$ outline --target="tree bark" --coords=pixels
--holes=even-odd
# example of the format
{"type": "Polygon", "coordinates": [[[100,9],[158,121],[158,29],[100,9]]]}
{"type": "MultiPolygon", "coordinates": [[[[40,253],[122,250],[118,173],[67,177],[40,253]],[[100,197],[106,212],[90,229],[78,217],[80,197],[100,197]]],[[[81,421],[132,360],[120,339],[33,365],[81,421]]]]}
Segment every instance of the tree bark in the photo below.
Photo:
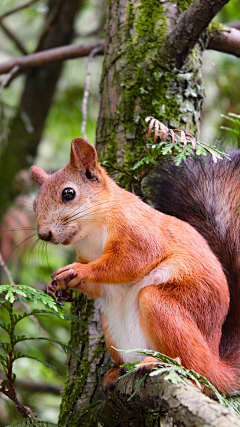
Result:
{"type": "Polygon", "coordinates": [[[239,29],[232,28],[225,26],[223,27],[225,28],[216,28],[212,30],[209,34],[209,40],[207,45],[207,49],[211,49],[229,54],[231,54],[237,57],[240,57],[240,33],[239,29]]]}
{"type": "Polygon", "coordinates": [[[189,381],[184,383],[172,381],[166,378],[166,374],[151,377],[147,377],[144,383],[144,387],[140,387],[133,397],[136,385],[136,379],[133,373],[129,375],[120,379],[113,390],[108,392],[106,400],[100,412],[100,420],[105,427],[130,427],[160,426],[165,426],[167,421],[169,426],[178,425],[186,427],[197,426],[206,426],[210,427],[219,426],[229,427],[240,426],[240,421],[229,409],[224,407],[203,394],[200,390],[189,381]]]}
{"type": "MultiPolygon", "coordinates": [[[[11,121],[7,142],[2,148],[0,154],[0,179],[2,183],[0,210],[0,217],[6,210],[11,202],[17,195],[19,191],[14,181],[15,177],[19,171],[28,167],[32,164],[33,159],[36,155],[38,145],[40,141],[46,119],[55,91],[57,82],[61,73],[63,64],[52,64],[28,71],[26,77],[26,81],[19,108],[15,116],[11,121]]],[[[49,11],[46,22],[48,23],[41,35],[38,45],[38,50],[44,50],[53,48],[59,46],[69,44],[73,35],[74,18],[81,4],[81,0],[71,0],[67,1],[59,0],[49,0],[49,11]]]]}
{"type": "MultiPolygon", "coordinates": [[[[172,11],[172,5],[166,2],[163,6],[160,2],[150,1],[138,5],[134,2],[127,5],[126,0],[109,1],[106,29],[106,44],[101,87],[101,100],[97,131],[97,148],[101,159],[104,159],[108,171],[113,173],[117,165],[125,165],[126,169],[130,170],[145,148],[144,137],[146,129],[145,117],[154,116],[171,128],[180,128],[196,136],[199,130],[200,116],[204,94],[202,83],[201,68],[203,44],[200,40],[194,49],[194,54],[188,56],[180,70],[172,56],[170,68],[167,47],[167,41],[176,25],[177,19],[180,13],[176,8],[172,11]],[[162,7],[169,6],[166,13],[162,7]]],[[[117,178],[119,184],[142,195],[138,188],[134,187],[131,178],[124,173],[120,173],[117,178]]]]}
{"type": "Polygon", "coordinates": [[[13,59],[2,64],[0,64],[0,74],[4,74],[10,72],[14,67],[18,67],[18,73],[22,72],[25,70],[31,69],[55,62],[61,62],[67,59],[71,59],[78,58],[89,55],[91,51],[95,48],[99,47],[103,48],[98,52],[103,55],[104,45],[104,40],[97,40],[99,41],[78,45],[63,46],[61,47],[52,49],[48,49],[40,52],[36,52],[16,59],[13,59]]]}
{"type": "Polygon", "coordinates": [[[102,385],[105,372],[111,365],[109,356],[106,350],[100,318],[100,311],[97,303],[82,295],[80,295],[73,305],[73,314],[79,316],[84,323],[81,325],[74,323],[71,329],[71,339],[70,344],[81,359],[81,363],[74,357],[70,356],[68,360],[69,371],[69,375],[64,388],[58,424],[60,426],[69,427],[89,426],[96,427],[98,420],[98,411],[105,397],[102,385]]]}

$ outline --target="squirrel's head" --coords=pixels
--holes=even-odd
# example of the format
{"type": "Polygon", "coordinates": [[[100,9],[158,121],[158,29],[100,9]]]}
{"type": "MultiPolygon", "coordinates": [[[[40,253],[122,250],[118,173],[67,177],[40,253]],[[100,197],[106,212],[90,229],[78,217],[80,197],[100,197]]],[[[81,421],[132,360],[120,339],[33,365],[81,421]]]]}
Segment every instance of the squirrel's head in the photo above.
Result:
{"type": "Polygon", "coordinates": [[[78,137],[72,141],[71,148],[70,163],[62,169],[52,174],[47,173],[37,166],[32,166],[32,174],[35,181],[41,185],[41,190],[34,203],[34,208],[37,217],[38,233],[40,239],[56,244],[60,243],[65,244],[75,243],[86,235],[90,229],[100,221],[100,217],[104,212],[104,195],[106,191],[106,173],[98,164],[97,153],[95,149],[92,145],[82,138],[78,137]]]}

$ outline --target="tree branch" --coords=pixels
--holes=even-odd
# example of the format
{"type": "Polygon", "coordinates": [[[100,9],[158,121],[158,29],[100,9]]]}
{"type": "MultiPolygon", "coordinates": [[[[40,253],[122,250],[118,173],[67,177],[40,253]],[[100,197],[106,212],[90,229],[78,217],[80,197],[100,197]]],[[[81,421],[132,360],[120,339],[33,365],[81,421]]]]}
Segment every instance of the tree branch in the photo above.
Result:
{"type": "Polygon", "coordinates": [[[193,0],[193,1],[185,12],[181,15],[179,20],[171,32],[168,38],[167,43],[165,46],[165,50],[171,49],[169,53],[174,60],[178,68],[181,68],[187,56],[192,48],[194,47],[203,31],[205,30],[214,17],[229,0],[193,0]]]}
{"type": "Polygon", "coordinates": [[[4,74],[9,72],[14,66],[19,66],[19,72],[24,71],[28,69],[42,66],[50,63],[63,61],[67,59],[71,59],[89,55],[92,49],[99,47],[98,54],[102,54],[104,49],[104,40],[99,40],[97,41],[80,45],[74,45],[64,46],[35,53],[11,60],[0,65],[0,74],[4,74]],[[100,50],[101,46],[103,48],[100,50]]]}
{"type": "Polygon", "coordinates": [[[134,392],[135,378],[134,373],[119,379],[113,389],[108,391],[106,400],[101,410],[100,416],[104,426],[119,427],[124,427],[130,425],[133,427],[143,427],[143,411],[146,411],[146,407],[151,413],[165,413],[173,419],[173,423],[182,426],[205,426],[212,427],[217,425],[227,427],[240,427],[240,420],[228,409],[206,396],[189,381],[186,384],[181,382],[176,383],[166,378],[166,374],[146,378],[144,385],[139,388],[135,395],[131,398],[134,392]]]}
{"type": "Polygon", "coordinates": [[[53,386],[49,384],[45,383],[41,383],[33,382],[29,381],[17,380],[15,384],[16,388],[23,389],[24,391],[27,390],[34,393],[47,393],[59,396],[61,395],[62,388],[57,386],[53,386]]]}
{"type": "Polygon", "coordinates": [[[51,33],[54,22],[58,19],[59,15],[61,12],[61,10],[64,0],[59,0],[58,3],[55,4],[55,6],[48,17],[46,21],[43,29],[40,35],[40,36],[35,52],[42,50],[42,46],[47,35],[48,37],[49,33],[51,33]]]}
{"type": "Polygon", "coordinates": [[[208,49],[212,49],[217,51],[226,53],[231,54],[237,57],[240,57],[240,32],[238,29],[227,27],[226,27],[222,29],[213,29],[209,34],[209,41],[207,46],[205,47],[208,49]]]}
{"type": "Polygon", "coordinates": [[[87,71],[85,82],[84,94],[82,104],[82,120],[81,131],[83,135],[84,138],[87,138],[86,132],[87,116],[87,107],[89,92],[90,85],[91,71],[91,67],[92,61],[95,55],[102,52],[102,47],[100,46],[95,47],[97,48],[92,49],[90,53],[88,58],[87,71]]]}
{"type": "Polygon", "coordinates": [[[226,25],[228,27],[234,28],[240,30],[240,21],[231,21],[233,22],[229,22],[227,23],[223,25],[226,25]]]}
{"type": "Polygon", "coordinates": [[[0,16],[0,21],[1,21],[5,18],[9,16],[26,8],[39,1],[40,0],[32,0],[19,6],[13,9],[12,9],[5,13],[0,16]]]}
{"type": "Polygon", "coordinates": [[[12,40],[21,53],[23,53],[24,56],[25,54],[26,56],[27,52],[23,45],[18,38],[14,35],[12,31],[9,30],[4,23],[0,21],[0,27],[1,27],[3,31],[10,40],[12,40]]]}

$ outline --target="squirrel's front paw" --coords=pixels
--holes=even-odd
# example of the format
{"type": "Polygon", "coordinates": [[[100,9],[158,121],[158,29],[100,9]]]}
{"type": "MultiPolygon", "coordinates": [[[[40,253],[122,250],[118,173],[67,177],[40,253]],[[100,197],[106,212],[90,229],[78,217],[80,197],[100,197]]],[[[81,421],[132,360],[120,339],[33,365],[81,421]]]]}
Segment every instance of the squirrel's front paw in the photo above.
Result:
{"type": "Polygon", "coordinates": [[[57,282],[57,289],[65,290],[68,288],[75,288],[79,286],[83,281],[79,271],[79,264],[77,263],[73,263],[58,270],[51,275],[52,279],[57,282]]]}

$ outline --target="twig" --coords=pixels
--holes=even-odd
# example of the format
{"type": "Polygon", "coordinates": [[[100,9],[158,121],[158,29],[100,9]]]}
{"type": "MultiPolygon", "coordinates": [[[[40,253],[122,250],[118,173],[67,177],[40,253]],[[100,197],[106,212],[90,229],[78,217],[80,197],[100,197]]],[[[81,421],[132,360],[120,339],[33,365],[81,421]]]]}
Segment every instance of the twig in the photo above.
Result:
{"type": "Polygon", "coordinates": [[[95,47],[99,47],[98,54],[103,53],[105,41],[103,40],[96,41],[80,45],[74,45],[64,46],[56,48],[50,49],[35,53],[24,56],[19,58],[13,59],[0,65],[0,74],[5,74],[9,72],[14,66],[18,65],[20,72],[31,68],[38,67],[42,66],[49,63],[64,61],[64,60],[69,59],[77,58],[89,55],[89,54],[95,47]]]}
{"type": "Polygon", "coordinates": [[[40,36],[35,52],[42,50],[41,48],[46,36],[52,31],[51,27],[54,23],[58,16],[62,6],[63,5],[65,0],[61,0],[56,3],[56,4],[44,25],[44,27],[40,35],[40,36]]]}
{"type": "Polygon", "coordinates": [[[240,22],[239,20],[237,21],[231,21],[233,22],[224,23],[224,27],[225,26],[233,28],[240,30],[240,22]]]}
{"type": "Polygon", "coordinates": [[[61,395],[62,388],[58,386],[53,386],[49,384],[45,383],[40,383],[28,381],[16,380],[16,384],[15,382],[16,387],[24,390],[28,390],[32,392],[45,393],[49,393],[57,396],[61,395]]]}
{"type": "Polygon", "coordinates": [[[3,79],[0,85],[0,95],[4,87],[7,87],[10,82],[17,74],[19,70],[19,66],[17,65],[12,68],[12,69],[3,79]]]}
{"type": "Polygon", "coordinates": [[[16,286],[13,279],[11,274],[3,259],[1,252],[0,253],[0,264],[4,271],[11,285],[16,286]]]}
{"type": "Polygon", "coordinates": [[[6,396],[11,400],[12,400],[16,407],[16,408],[23,418],[28,419],[33,419],[36,421],[38,421],[37,417],[33,411],[28,407],[23,405],[19,400],[16,393],[12,380],[11,378],[9,381],[9,388],[5,387],[2,386],[1,383],[3,383],[3,380],[0,380],[0,391],[2,393],[6,396]]]}
{"type": "Polygon", "coordinates": [[[16,46],[23,55],[27,55],[27,51],[25,49],[23,45],[18,38],[14,35],[12,31],[9,30],[4,23],[0,21],[0,25],[5,34],[6,34],[8,38],[14,42],[16,46]]]}
{"type": "Polygon", "coordinates": [[[19,6],[18,6],[15,8],[1,15],[0,16],[0,21],[1,21],[5,18],[9,16],[26,8],[30,6],[40,0],[32,0],[28,2],[19,6]]]}
{"type": "Polygon", "coordinates": [[[209,40],[208,44],[206,48],[211,49],[229,54],[231,54],[237,57],[240,57],[240,33],[239,29],[232,28],[228,27],[224,27],[223,29],[214,29],[210,32],[209,36],[209,40]]]}
{"type": "Polygon", "coordinates": [[[85,83],[84,94],[82,104],[82,120],[81,131],[83,135],[84,138],[86,138],[86,133],[87,113],[87,104],[88,100],[90,83],[91,73],[91,67],[92,61],[95,55],[100,52],[102,51],[102,46],[95,46],[97,47],[93,48],[88,57],[87,70],[86,78],[85,83]]]}

